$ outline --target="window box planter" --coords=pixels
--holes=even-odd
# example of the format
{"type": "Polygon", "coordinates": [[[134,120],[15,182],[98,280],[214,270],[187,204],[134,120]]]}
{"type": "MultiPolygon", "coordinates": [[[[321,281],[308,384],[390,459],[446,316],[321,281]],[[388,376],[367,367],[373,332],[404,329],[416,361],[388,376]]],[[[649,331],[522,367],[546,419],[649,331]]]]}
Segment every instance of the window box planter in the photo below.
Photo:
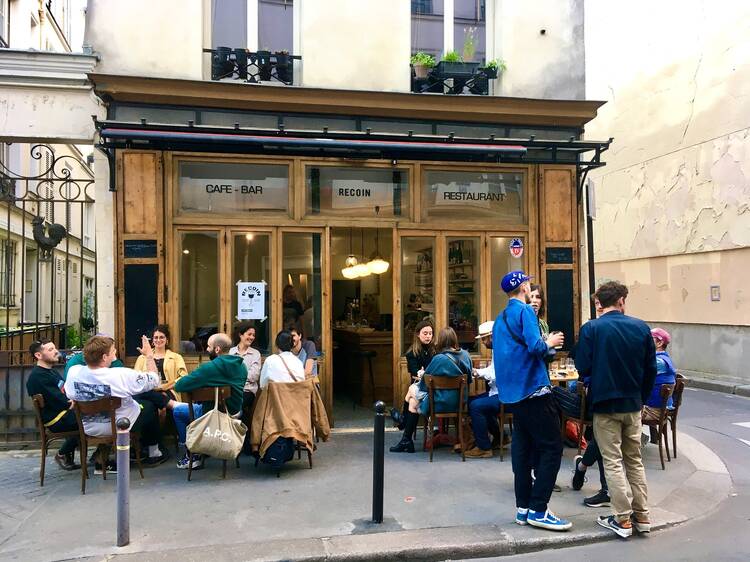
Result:
{"type": "Polygon", "coordinates": [[[271,80],[271,73],[272,69],[271,60],[271,51],[258,51],[256,54],[256,65],[258,69],[258,78],[262,81],[267,81],[271,80]]]}
{"type": "Polygon", "coordinates": [[[293,79],[292,60],[289,54],[285,52],[275,52],[276,62],[276,71],[278,80],[287,84],[291,83],[293,79]]]}
{"type": "Polygon", "coordinates": [[[439,78],[470,78],[476,73],[480,66],[480,63],[476,62],[458,62],[440,61],[437,65],[434,72],[437,74],[439,78]]]}
{"type": "Polygon", "coordinates": [[[479,69],[484,75],[487,79],[497,79],[498,75],[498,68],[496,67],[483,67],[479,69]]]}

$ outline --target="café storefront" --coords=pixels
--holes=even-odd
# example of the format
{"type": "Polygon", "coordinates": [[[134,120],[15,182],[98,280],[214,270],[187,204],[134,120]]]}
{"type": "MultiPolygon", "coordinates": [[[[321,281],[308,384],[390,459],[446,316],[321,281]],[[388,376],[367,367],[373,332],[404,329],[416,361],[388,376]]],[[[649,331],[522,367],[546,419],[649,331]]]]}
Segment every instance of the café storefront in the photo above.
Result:
{"type": "Polygon", "coordinates": [[[161,321],[171,325],[173,346],[194,366],[211,332],[228,331],[242,318],[256,324],[256,345],[263,355],[273,352],[274,334],[293,322],[319,350],[318,366],[323,400],[335,420],[334,403],[370,405],[375,398],[399,404],[408,382],[402,358],[418,321],[431,316],[437,328],[448,325],[456,329],[461,345],[477,356],[487,356],[475,340],[478,324],[497,315],[507,302],[498,281],[510,269],[526,269],[547,289],[550,325],[573,335],[581,321],[580,246],[583,234],[582,181],[586,169],[598,166],[609,142],[579,141],[584,124],[595,116],[599,102],[527,100],[319,90],[104,76],[93,76],[98,94],[109,102],[108,120],[97,123],[102,145],[115,165],[110,188],[115,191],[117,342],[124,355],[133,359],[139,335],[161,321]]]}

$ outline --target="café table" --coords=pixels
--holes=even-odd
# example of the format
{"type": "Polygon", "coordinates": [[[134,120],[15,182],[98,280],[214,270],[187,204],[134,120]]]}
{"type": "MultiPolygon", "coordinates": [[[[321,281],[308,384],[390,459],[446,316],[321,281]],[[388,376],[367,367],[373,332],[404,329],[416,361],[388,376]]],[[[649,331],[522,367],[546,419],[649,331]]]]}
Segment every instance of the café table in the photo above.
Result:
{"type": "Polygon", "coordinates": [[[552,385],[557,386],[567,386],[568,382],[577,381],[579,376],[577,371],[570,372],[564,371],[558,371],[550,374],[550,381],[552,385]]]}

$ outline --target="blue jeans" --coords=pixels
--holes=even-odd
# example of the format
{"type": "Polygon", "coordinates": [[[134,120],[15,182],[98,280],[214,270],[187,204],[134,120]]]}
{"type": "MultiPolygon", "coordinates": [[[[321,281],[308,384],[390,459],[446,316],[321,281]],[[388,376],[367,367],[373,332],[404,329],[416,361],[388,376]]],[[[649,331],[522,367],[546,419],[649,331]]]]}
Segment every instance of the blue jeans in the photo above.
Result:
{"type": "MultiPolygon", "coordinates": [[[[190,417],[189,405],[186,403],[181,403],[174,406],[172,411],[180,445],[186,443],[186,431],[187,425],[191,422],[190,417]]],[[[203,414],[202,403],[194,403],[193,408],[196,419],[203,414]]]]}
{"type": "Polygon", "coordinates": [[[489,396],[486,392],[484,394],[471,398],[469,404],[469,410],[475,442],[477,447],[484,450],[490,450],[492,446],[489,437],[489,432],[497,433],[498,427],[497,416],[500,410],[500,403],[498,395],[489,396]]]}

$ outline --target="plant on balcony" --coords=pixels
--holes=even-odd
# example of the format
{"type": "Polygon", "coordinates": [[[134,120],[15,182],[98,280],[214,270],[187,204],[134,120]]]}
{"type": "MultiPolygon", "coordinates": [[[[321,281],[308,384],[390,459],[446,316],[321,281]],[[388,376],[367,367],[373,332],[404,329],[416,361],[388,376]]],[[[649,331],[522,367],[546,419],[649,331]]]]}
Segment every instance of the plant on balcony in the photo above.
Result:
{"type": "Polygon", "coordinates": [[[429,70],[436,66],[436,60],[432,55],[422,52],[418,52],[411,56],[411,63],[414,69],[416,78],[421,79],[427,78],[429,70]]]}
{"type": "Polygon", "coordinates": [[[476,62],[464,62],[460,54],[455,51],[450,51],[445,54],[443,58],[438,64],[436,70],[437,74],[442,78],[467,79],[474,75],[480,64],[476,62]]]}
{"type": "Polygon", "coordinates": [[[498,59],[494,59],[487,62],[486,64],[481,70],[488,79],[497,79],[499,72],[504,72],[507,67],[504,61],[498,59]]]}
{"type": "Polygon", "coordinates": [[[463,60],[468,61],[473,60],[476,52],[476,40],[475,40],[477,28],[471,26],[467,28],[464,28],[465,34],[463,48],[463,60]]]}
{"type": "Polygon", "coordinates": [[[288,83],[292,82],[292,65],[293,63],[288,51],[284,50],[274,52],[276,59],[276,65],[277,77],[281,82],[288,83]]]}

